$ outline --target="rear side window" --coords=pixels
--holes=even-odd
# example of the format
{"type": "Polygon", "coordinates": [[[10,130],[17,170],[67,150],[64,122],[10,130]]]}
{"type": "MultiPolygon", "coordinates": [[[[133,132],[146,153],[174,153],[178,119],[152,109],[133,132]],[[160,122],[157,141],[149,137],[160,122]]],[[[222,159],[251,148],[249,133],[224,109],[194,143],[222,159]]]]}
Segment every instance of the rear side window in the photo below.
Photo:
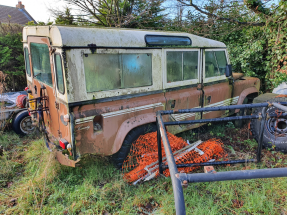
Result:
{"type": "Polygon", "coordinates": [[[64,94],[64,82],[63,73],[61,57],[59,54],[55,54],[55,63],[56,75],[57,87],[59,92],[63,94],[64,94]]]}
{"type": "Polygon", "coordinates": [[[167,81],[168,83],[172,82],[190,80],[199,78],[198,77],[198,51],[168,51],[167,54],[167,81]]]}
{"type": "Polygon", "coordinates": [[[224,75],[226,69],[227,61],[225,53],[225,51],[206,51],[205,54],[205,77],[207,78],[211,77],[220,76],[224,75]]]}
{"type": "Polygon", "coordinates": [[[29,57],[29,53],[28,48],[24,48],[24,52],[25,64],[26,72],[29,77],[31,77],[30,62],[29,57]]]}
{"type": "Polygon", "coordinates": [[[31,43],[30,46],[32,61],[32,65],[34,77],[38,80],[48,85],[52,86],[52,79],[50,62],[49,49],[47,45],[45,44],[43,44],[31,43]]]}
{"type": "Polygon", "coordinates": [[[126,88],[140,87],[152,85],[152,54],[87,54],[84,57],[84,63],[86,83],[87,92],[93,92],[126,88]]]}

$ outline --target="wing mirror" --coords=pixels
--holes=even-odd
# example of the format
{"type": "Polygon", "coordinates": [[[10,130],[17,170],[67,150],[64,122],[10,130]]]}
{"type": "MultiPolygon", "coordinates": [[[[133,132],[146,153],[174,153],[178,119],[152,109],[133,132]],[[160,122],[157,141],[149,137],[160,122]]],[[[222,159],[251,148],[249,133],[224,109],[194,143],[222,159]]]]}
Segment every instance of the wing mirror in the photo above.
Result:
{"type": "Polygon", "coordinates": [[[232,65],[226,65],[226,69],[225,73],[226,77],[228,77],[232,76],[232,65]]]}

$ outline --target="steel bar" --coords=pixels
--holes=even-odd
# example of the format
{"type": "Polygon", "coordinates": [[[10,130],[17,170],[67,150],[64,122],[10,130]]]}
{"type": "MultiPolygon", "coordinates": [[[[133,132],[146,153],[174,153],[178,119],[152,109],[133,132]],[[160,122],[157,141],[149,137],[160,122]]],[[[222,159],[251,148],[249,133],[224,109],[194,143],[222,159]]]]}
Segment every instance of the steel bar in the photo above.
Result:
{"type": "MultiPolygon", "coordinates": [[[[173,153],[173,154],[175,161],[176,161],[181,158],[189,152],[198,148],[195,148],[203,142],[201,141],[197,141],[196,144],[190,145],[186,146],[188,147],[183,147],[186,149],[184,150],[181,149],[173,153]]],[[[157,162],[155,162],[149,165],[144,168],[148,173],[150,175],[154,174],[156,172],[153,172],[154,170],[159,168],[158,164],[158,160],[157,162]]],[[[163,157],[162,160],[165,165],[166,163],[166,157],[163,157]]],[[[155,178],[155,175],[154,176],[155,178]]]]}
{"type": "MultiPolygon", "coordinates": [[[[256,119],[257,119],[261,118],[257,115],[249,115],[247,116],[238,116],[230,117],[218,118],[204,119],[192,120],[184,121],[180,121],[164,122],[164,125],[167,126],[173,125],[190,124],[201,123],[218,122],[230,121],[239,120],[256,119]]],[[[283,113],[285,114],[280,115],[280,117],[286,117],[287,115],[287,113],[283,113]]],[[[274,114],[276,115],[269,115],[269,117],[278,117],[278,115],[274,114]]]]}
{"type": "Polygon", "coordinates": [[[287,107],[282,105],[278,103],[272,103],[272,105],[273,105],[279,109],[283,110],[283,111],[287,112],[287,107]]]}
{"type": "Polygon", "coordinates": [[[72,112],[70,112],[70,126],[72,137],[71,135],[72,148],[73,158],[76,162],[77,158],[76,150],[75,135],[74,137],[75,129],[75,120],[74,113],[72,112]]]}
{"type": "Polygon", "coordinates": [[[266,112],[267,108],[265,106],[262,110],[262,117],[260,125],[260,130],[258,143],[257,156],[257,162],[260,162],[261,160],[261,154],[263,142],[263,138],[264,128],[266,120],[266,112]]]}
{"type": "Polygon", "coordinates": [[[249,170],[231,171],[212,173],[202,173],[190,174],[180,173],[175,176],[182,181],[185,180],[192,183],[201,182],[211,182],[218,181],[237,180],[250,179],[263,178],[267,178],[286,177],[287,175],[287,168],[276,168],[272,169],[263,169],[249,170]]]}
{"type": "Polygon", "coordinates": [[[157,136],[158,152],[158,157],[159,173],[162,174],[163,174],[162,161],[162,155],[161,142],[160,131],[160,127],[158,121],[158,119],[156,119],[157,123],[157,136]]]}
{"type": "MultiPolygon", "coordinates": [[[[199,112],[217,111],[227,110],[240,109],[251,108],[266,107],[270,105],[270,104],[266,102],[266,103],[247,104],[239,105],[224,106],[218,107],[213,107],[199,108],[185,109],[177,110],[173,110],[161,111],[161,115],[174,114],[185,113],[189,113],[194,112],[192,113],[199,112]]],[[[281,104],[287,105],[287,102],[281,102],[281,104]]]]}
{"type": "MultiPolygon", "coordinates": [[[[256,162],[256,160],[254,159],[251,159],[247,160],[238,160],[224,161],[208,162],[202,163],[198,163],[182,164],[176,164],[177,168],[187,167],[198,166],[204,166],[221,165],[232,164],[245,163],[256,162]]],[[[161,167],[165,169],[169,167],[165,165],[164,165],[161,167]]]]}
{"type": "MultiPolygon", "coordinates": [[[[202,141],[200,140],[198,141],[197,141],[189,145],[188,145],[185,147],[173,153],[173,156],[178,156],[178,154],[179,154],[184,151],[185,151],[190,148],[196,145],[196,146],[202,143],[202,141]]],[[[156,161],[152,163],[145,167],[145,168],[149,168],[159,163],[157,162],[159,161],[156,161]]],[[[162,160],[163,163],[166,159],[166,157],[163,157],[161,158],[162,160]]],[[[161,152],[161,149],[160,150],[161,152]]],[[[162,154],[161,155],[162,157],[162,154]]]]}
{"type": "Polygon", "coordinates": [[[176,212],[177,215],[185,215],[186,213],[185,208],[185,204],[182,186],[181,181],[176,178],[175,174],[178,174],[178,171],[171,148],[164,125],[160,112],[157,112],[157,120],[160,132],[160,134],[163,144],[168,164],[172,182],[174,195],[175,204],[176,212]]]}
{"type": "Polygon", "coordinates": [[[179,121],[165,122],[164,125],[168,126],[173,125],[188,124],[203,123],[216,122],[220,122],[236,120],[254,119],[258,119],[260,117],[257,115],[251,115],[249,116],[237,116],[231,117],[219,118],[203,119],[193,120],[183,121],[179,121]]]}

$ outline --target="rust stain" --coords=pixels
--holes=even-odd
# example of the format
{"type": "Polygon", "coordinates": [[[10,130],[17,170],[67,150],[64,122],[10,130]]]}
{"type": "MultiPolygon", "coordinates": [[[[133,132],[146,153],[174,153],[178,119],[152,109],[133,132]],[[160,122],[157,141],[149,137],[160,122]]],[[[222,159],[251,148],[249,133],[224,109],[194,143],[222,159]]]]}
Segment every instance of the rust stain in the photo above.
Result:
{"type": "Polygon", "coordinates": [[[72,167],[76,167],[76,164],[81,160],[79,159],[76,161],[69,159],[68,156],[67,156],[63,154],[61,153],[63,152],[57,151],[56,154],[56,158],[59,162],[60,163],[63,165],[69,166],[72,167]]]}

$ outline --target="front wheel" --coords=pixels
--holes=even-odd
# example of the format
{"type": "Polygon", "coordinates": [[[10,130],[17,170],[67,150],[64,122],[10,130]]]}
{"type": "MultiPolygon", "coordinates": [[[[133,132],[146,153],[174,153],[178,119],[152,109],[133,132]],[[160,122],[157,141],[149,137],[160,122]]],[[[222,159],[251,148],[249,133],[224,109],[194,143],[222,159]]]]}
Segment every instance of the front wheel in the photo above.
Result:
{"type": "MultiPolygon", "coordinates": [[[[286,154],[287,150],[287,118],[285,117],[281,117],[279,116],[284,112],[273,106],[270,107],[268,107],[266,113],[271,114],[276,114],[280,117],[277,118],[272,118],[266,119],[266,122],[264,127],[263,138],[263,146],[267,148],[271,148],[275,146],[275,150],[285,152],[286,154]]],[[[250,126],[252,134],[258,143],[259,138],[261,120],[255,119],[254,118],[251,122],[250,126]]],[[[271,103],[274,102],[284,102],[287,100],[284,98],[275,98],[267,101],[271,103]]],[[[263,108],[256,108],[252,113],[257,115],[261,113],[263,108]]]]}
{"type": "Polygon", "coordinates": [[[26,110],[19,112],[15,117],[12,123],[12,127],[15,132],[20,135],[27,135],[32,133],[35,129],[35,128],[32,123],[32,119],[27,110],[26,110]]]}

